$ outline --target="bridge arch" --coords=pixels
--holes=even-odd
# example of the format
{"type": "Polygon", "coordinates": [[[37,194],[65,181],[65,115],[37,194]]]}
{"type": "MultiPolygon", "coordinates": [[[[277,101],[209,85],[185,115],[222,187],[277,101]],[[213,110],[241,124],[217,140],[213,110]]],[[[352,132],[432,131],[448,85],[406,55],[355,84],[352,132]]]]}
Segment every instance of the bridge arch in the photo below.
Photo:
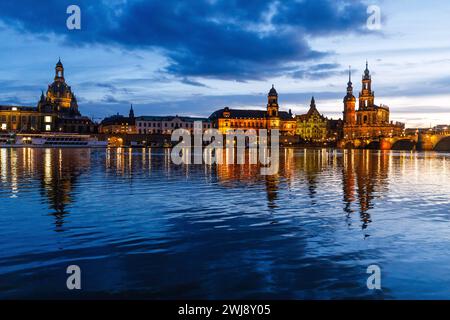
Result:
{"type": "Polygon", "coordinates": [[[365,147],[365,149],[377,150],[380,149],[381,146],[380,141],[370,141],[365,147]]]}
{"type": "Polygon", "coordinates": [[[392,145],[391,149],[394,150],[405,150],[407,151],[414,150],[416,146],[416,141],[409,139],[402,139],[397,141],[392,145]]]}
{"type": "Polygon", "coordinates": [[[450,136],[449,136],[441,139],[436,145],[434,149],[436,151],[450,151],[450,136]]]}

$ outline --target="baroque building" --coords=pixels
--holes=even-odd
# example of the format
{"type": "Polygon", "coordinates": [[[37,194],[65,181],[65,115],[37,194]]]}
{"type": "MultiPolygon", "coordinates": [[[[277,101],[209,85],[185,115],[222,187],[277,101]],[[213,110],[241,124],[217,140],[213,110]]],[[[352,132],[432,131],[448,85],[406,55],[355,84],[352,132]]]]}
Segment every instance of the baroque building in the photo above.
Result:
{"type": "Polygon", "coordinates": [[[38,112],[43,113],[51,113],[53,114],[51,122],[46,122],[46,131],[53,131],[71,133],[89,133],[94,132],[94,124],[89,118],[81,115],[78,109],[78,105],[77,100],[70,86],[66,83],[64,75],[64,68],[60,58],[55,67],[55,73],[54,82],[48,86],[46,94],[42,93],[37,108],[38,112]]]}
{"type": "Polygon", "coordinates": [[[140,134],[172,134],[173,131],[177,129],[185,129],[192,133],[194,132],[195,126],[194,122],[201,122],[202,131],[212,128],[211,123],[208,118],[202,118],[181,116],[175,115],[177,116],[141,116],[136,118],[136,131],[140,134]]]}
{"type": "Polygon", "coordinates": [[[132,134],[136,133],[135,120],[133,106],[131,105],[128,117],[123,116],[118,113],[115,115],[106,118],[100,123],[99,128],[99,133],[110,134],[132,134]]]}
{"type": "Polygon", "coordinates": [[[55,73],[54,82],[48,86],[46,94],[42,93],[39,101],[37,107],[23,106],[0,106],[0,130],[3,131],[21,133],[55,132],[76,133],[93,133],[95,130],[95,124],[87,117],[82,116],[78,110],[77,100],[70,87],[66,84],[64,76],[64,68],[60,60],[59,60],[55,68],[55,73]]]}
{"type": "Polygon", "coordinates": [[[312,97],[309,111],[305,114],[296,116],[296,134],[302,139],[306,141],[315,142],[322,142],[326,140],[328,135],[328,119],[321,115],[317,109],[314,97],[312,97]]]}
{"type": "Polygon", "coordinates": [[[343,139],[375,138],[402,135],[404,128],[404,124],[400,123],[394,123],[390,121],[390,110],[387,105],[375,105],[375,94],[372,88],[372,80],[368,66],[366,61],[366,68],[362,77],[362,89],[359,94],[358,101],[358,108],[356,111],[356,99],[353,93],[353,85],[351,79],[351,70],[349,70],[349,80],[347,86],[347,93],[343,100],[344,106],[344,110],[343,114],[344,120],[343,135],[343,139]]]}
{"type": "Polygon", "coordinates": [[[229,130],[242,129],[242,130],[255,129],[265,129],[269,130],[274,129],[279,129],[280,135],[289,136],[294,136],[296,131],[296,120],[289,109],[289,112],[279,110],[278,98],[278,94],[273,85],[268,94],[268,102],[265,110],[255,110],[233,109],[226,107],[216,111],[209,118],[212,123],[214,128],[218,129],[221,133],[225,133],[229,130]]]}

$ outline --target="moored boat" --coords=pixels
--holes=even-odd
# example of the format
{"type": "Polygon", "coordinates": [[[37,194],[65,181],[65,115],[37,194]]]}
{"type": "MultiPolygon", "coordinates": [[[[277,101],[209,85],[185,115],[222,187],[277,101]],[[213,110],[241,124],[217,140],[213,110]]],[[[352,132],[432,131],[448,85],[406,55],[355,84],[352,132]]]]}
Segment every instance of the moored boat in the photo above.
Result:
{"type": "Polygon", "coordinates": [[[9,134],[9,139],[4,138],[0,140],[0,146],[7,147],[107,147],[107,141],[99,141],[95,136],[79,134],[63,133],[51,133],[33,134],[19,133],[14,135],[9,134]]]}

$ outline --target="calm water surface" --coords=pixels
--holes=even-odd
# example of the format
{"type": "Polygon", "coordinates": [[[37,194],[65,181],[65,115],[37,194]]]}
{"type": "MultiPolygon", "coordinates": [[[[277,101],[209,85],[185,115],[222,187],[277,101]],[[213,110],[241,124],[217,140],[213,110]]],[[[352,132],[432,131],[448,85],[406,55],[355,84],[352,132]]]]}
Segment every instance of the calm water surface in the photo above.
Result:
{"type": "Polygon", "coordinates": [[[280,151],[281,165],[278,176],[260,176],[257,166],[208,166],[202,165],[178,166],[171,164],[168,150],[160,149],[0,149],[0,298],[140,298],[165,299],[206,298],[319,299],[342,298],[450,298],[450,154],[398,152],[284,149],[280,151]],[[372,264],[380,265],[382,272],[382,291],[374,292],[366,288],[366,268],[372,264]],[[82,271],[82,291],[66,290],[66,267],[72,264],[79,265],[82,271]]]}

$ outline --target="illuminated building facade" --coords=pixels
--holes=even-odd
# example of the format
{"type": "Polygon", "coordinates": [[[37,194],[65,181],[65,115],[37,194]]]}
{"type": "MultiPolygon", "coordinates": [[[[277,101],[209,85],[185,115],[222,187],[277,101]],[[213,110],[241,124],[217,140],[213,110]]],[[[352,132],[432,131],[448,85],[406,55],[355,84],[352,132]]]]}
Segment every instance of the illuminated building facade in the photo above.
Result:
{"type": "Polygon", "coordinates": [[[105,118],[100,124],[99,129],[99,133],[112,134],[136,134],[135,118],[134,113],[133,106],[131,105],[128,118],[119,114],[105,118]]]}
{"type": "Polygon", "coordinates": [[[136,129],[137,133],[142,134],[171,134],[173,130],[180,129],[186,129],[192,133],[194,129],[194,122],[202,122],[202,131],[206,130],[212,127],[210,120],[206,118],[187,117],[181,116],[175,115],[177,116],[141,116],[136,118],[136,129]]]}
{"type": "Polygon", "coordinates": [[[32,107],[22,106],[0,106],[0,131],[7,132],[32,132],[45,131],[45,126],[49,124],[53,121],[51,113],[38,113],[36,108],[32,107]]]}
{"type": "Polygon", "coordinates": [[[314,97],[312,97],[309,111],[305,114],[296,116],[296,134],[301,138],[306,141],[317,142],[325,141],[327,139],[328,123],[328,119],[319,113],[316,106],[314,97]]]}
{"type": "Polygon", "coordinates": [[[71,87],[66,84],[64,76],[64,68],[60,60],[59,60],[55,68],[55,73],[54,82],[48,86],[46,94],[42,93],[39,101],[37,107],[15,106],[0,106],[0,130],[10,132],[54,132],[77,133],[91,133],[95,132],[95,125],[89,118],[81,115],[78,110],[78,106],[76,98],[71,89],[71,87]]]}
{"type": "Polygon", "coordinates": [[[375,138],[402,135],[404,128],[404,124],[390,122],[390,111],[388,106],[382,105],[375,105],[375,96],[372,90],[372,79],[366,62],[366,68],[362,77],[362,89],[359,94],[358,103],[358,110],[356,110],[356,99],[353,94],[353,89],[351,79],[351,73],[349,69],[349,80],[347,88],[347,94],[344,98],[344,126],[343,131],[344,139],[365,138],[375,138]]]}
{"type": "Polygon", "coordinates": [[[229,130],[242,129],[242,130],[255,129],[265,129],[269,130],[274,129],[279,129],[281,135],[295,136],[296,130],[296,120],[291,112],[279,111],[278,94],[273,85],[268,94],[268,101],[266,110],[249,110],[224,108],[216,111],[210,116],[214,128],[217,128],[221,133],[225,133],[229,130]]]}

